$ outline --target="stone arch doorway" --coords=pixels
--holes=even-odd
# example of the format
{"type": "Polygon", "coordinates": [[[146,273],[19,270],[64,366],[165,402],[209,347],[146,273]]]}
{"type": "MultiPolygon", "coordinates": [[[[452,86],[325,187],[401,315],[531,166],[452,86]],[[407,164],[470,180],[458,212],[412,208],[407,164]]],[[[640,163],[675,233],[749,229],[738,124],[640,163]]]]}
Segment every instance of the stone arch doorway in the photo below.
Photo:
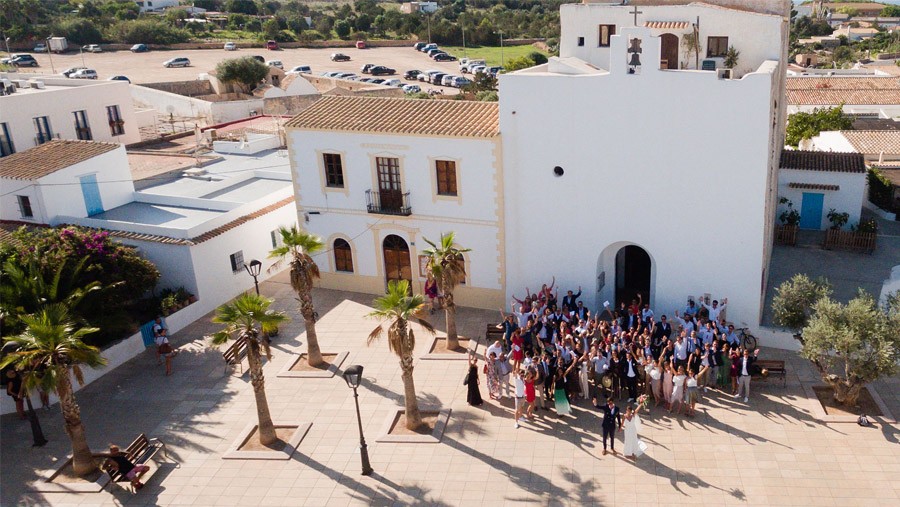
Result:
{"type": "Polygon", "coordinates": [[[406,241],[398,235],[387,235],[383,242],[383,255],[385,271],[385,288],[390,280],[406,280],[410,282],[410,291],[412,288],[412,273],[409,247],[406,241]]]}
{"type": "Polygon", "coordinates": [[[636,294],[641,294],[643,301],[648,303],[651,301],[652,261],[647,251],[636,245],[628,245],[619,249],[615,257],[615,294],[616,304],[623,301],[629,304],[636,298],[636,294]]]}
{"type": "Polygon", "coordinates": [[[660,68],[674,70],[678,69],[679,39],[676,35],[669,33],[665,33],[660,36],[661,41],[660,68]]]}

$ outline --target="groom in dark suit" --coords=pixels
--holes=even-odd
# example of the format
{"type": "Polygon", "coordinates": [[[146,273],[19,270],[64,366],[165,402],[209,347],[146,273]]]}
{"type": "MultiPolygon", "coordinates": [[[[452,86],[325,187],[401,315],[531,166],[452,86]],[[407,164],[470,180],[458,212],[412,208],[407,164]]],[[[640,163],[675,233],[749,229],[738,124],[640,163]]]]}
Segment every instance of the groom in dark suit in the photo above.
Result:
{"type": "Polygon", "coordinates": [[[607,438],[609,438],[611,451],[615,455],[615,434],[616,428],[620,427],[622,423],[622,417],[619,408],[615,405],[612,397],[608,397],[606,405],[600,408],[603,412],[602,426],[603,440],[603,455],[607,455],[607,438]]]}

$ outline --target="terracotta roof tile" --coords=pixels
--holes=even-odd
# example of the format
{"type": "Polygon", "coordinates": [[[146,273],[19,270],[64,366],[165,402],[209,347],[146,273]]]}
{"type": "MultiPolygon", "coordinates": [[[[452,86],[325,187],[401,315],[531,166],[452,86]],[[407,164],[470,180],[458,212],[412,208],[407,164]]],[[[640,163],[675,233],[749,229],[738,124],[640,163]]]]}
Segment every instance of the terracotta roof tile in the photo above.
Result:
{"type": "Polygon", "coordinates": [[[892,185],[900,187],[900,169],[895,168],[891,169],[884,168],[880,168],[879,171],[882,175],[890,181],[892,185]]]}
{"type": "Polygon", "coordinates": [[[817,77],[801,76],[799,77],[788,77],[786,81],[786,92],[788,103],[792,105],[836,105],[842,103],[853,105],[883,104],[885,105],[900,104],[900,80],[896,77],[817,77]]]}
{"type": "Polygon", "coordinates": [[[856,151],[863,154],[879,154],[883,152],[889,155],[896,155],[900,154],[900,131],[871,130],[865,131],[856,130],[852,131],[841,131],[842,135],[846,138],[856,151]]]}
{"type": "Polygon", "coordinates": [[[57,171],[111,151],[122,146],[118,144],[88,141],[64,140],[52,140],[45,143],[21,152],[16,153],[0,159],[0,176],[11,179],[28,180],[34,180],[53,173],[57,171]]]}
{"type": "Polygon", "coordinates": [[[790,150],[781,150],[780,168],[787,169],[833,172],[862,173],[866,172],[863,154],[857,153],[845,153],[818,151],[790,150]]]}
{"type": "Polygon", "coordinates": [[[310,107],[287,122],[286,127],[295,129],[396,134],[412,134],[455,137],[477,137],[490,138],[499,135],[499,111],[497,102],[486,102],[451,100],[434,100],[399,98],[328,96],[319,100],[310,107]]]}
{"type": "Polygon", "coordinates": [[[805,183],[792,182],[788,184],[788,188],[807,190],[839,191],[840,187],[837,185],[805,183]]]}
{"type": "Polygon", "coordinates": [[[853,90],[900,89],[900,80],[896,77],[875,77],[871,76],[861,77],[835,77],[791,76],[786,79],[786,90],[853,90]]]}
{"type": "Polygon", "coordinates": [[[198,244],[211,239],[222,234],[247,222],[265,215],[293,202],[295,197],[291,196],[249,214],[245,215],[201,235],[191,239],[194,244],[198,244]]]}

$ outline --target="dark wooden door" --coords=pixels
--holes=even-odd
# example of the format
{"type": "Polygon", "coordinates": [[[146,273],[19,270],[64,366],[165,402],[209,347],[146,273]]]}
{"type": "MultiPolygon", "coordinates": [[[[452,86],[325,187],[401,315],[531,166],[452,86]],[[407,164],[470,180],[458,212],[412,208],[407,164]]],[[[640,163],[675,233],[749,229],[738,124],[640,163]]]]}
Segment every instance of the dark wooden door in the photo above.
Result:
{"type": "Polygon", "coordinates": [[[665,61],[665,65],[661,65],[661,68],[666,69],[678,69],[679,38],[673,34],[666,33],[661,35],[661,60],[665,61]]]}
{"type": "Polygon", "coordinates": [[[399,211],[402,206],[402,194],[399,167],[399,160],[395,158],[378,157],[376,161],[379,192],[380,206],[382,210],[388,210],[399,211]]]}
{"type": "Polygon", "coordinates": [[[411,288],[412,277],[411,262],[409,249],[408,245],[404,239],[396,235],[388,235],[383,242],[383,254],[385,266],[385,279],[386,285],[391,280],[408,280],[411,288]]]}

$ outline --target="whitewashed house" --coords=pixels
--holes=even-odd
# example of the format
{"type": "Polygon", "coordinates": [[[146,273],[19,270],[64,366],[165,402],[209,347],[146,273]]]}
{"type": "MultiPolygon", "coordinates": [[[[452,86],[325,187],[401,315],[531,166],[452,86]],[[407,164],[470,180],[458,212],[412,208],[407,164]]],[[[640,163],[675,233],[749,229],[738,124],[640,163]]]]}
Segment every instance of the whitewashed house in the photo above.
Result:
{"type": "Polygon", "coordinates": [[[139,126],[134,109],[128,83],[121,81],[96,81],[11,73],[0,73],[0,86],[4,87],[0,98],[0,157],[28,149],[54,139],[88,140],[128,144],[140,141],[139,126]]]}
{"type": "MultiPolygon", "coordinates": [[[[823,230],[832,226],[826,214],[833,209],[839,213],[849,213],[848,225],[854,225],[859,222],[865,198],[866,180],[866,168],[863,154],[820,151],[784,150],[781,155],[778,188],[778,197],[788,199],[801,216],[799,227],[803,229],[823,230]]],[[[787,208],[787,203],[780,203],[776,216],[787,208]]]]}
{"type": "Polygon", "coordinates": [[[442,234],[453,230],[461,246],[473,249],[466,256],[467,280],[455,293],[461,305],[497,309],[504,301],[504,263],[502,175],[501,154],[496,103],[337,96],[325,96],[286,124],[297,207],[303,227],[325,239],[328,250],[315,258],[322,273],[322,287],[382,294],[389,279],[407,279],[418,293],[426,280],[422,251],[428,247],[424,237],[436,242],[442,234]]]}

